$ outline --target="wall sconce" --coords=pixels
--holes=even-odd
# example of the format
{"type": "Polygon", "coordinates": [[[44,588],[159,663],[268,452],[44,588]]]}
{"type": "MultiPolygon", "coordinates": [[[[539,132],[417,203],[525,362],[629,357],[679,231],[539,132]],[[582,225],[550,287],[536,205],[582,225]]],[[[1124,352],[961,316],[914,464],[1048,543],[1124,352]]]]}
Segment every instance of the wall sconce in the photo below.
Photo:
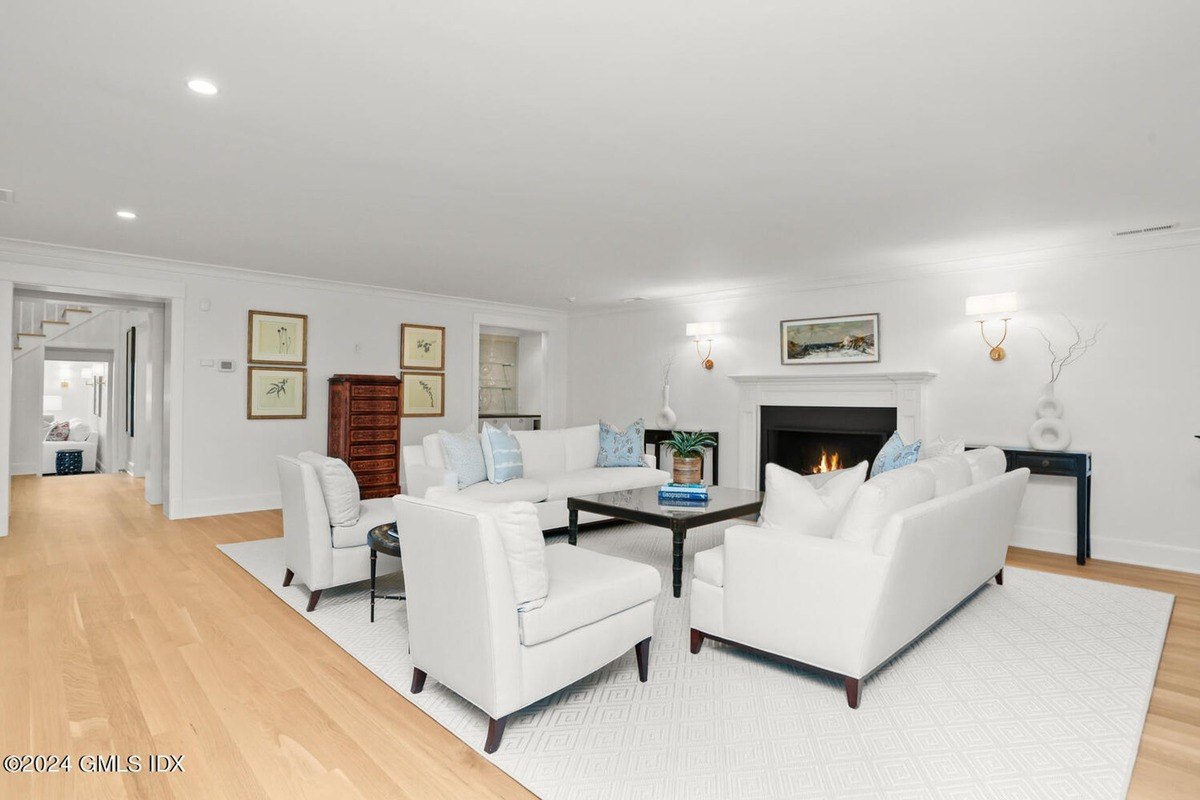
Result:
{"type": "Polygon", "coordinates": [[[711,357],[713,340],[719,332],[719,324],[711,322],[696,322],[686,324],[686,335],[694,340],[698,355],[700,355],[703,368],[707,370],[713,370],[714,363],[711,357]],[[701,353],[701,344],[707,342],[707,350],[701,353]]]}
{"type": "Polygon", "coordinates": [[[1018,310],[1018,298],[1016,292],[967,297],[965,304],[965,315],[976,318],[979,323],[981,336],[990,349],[989,356],[995,362],[1004,360],[1006,353],[1002,345],[1007,336],[1008,326],[1012,313],[1018,310]],[[988,338],[985,328],[986,321],[998,319],[1003,321],[1003,330],[999,340],[994,345],[988,338]]]}

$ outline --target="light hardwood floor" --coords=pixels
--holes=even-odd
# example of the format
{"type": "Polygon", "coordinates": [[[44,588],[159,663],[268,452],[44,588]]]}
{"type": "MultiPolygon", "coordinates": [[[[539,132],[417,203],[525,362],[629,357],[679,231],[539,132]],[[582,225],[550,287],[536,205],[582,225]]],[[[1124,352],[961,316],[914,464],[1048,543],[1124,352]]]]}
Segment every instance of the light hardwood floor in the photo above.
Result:
{"type": "MultiPolygon", "coordinates": [[[[171,522],[141,500],[141,482],[119,475],[14,480],[11,535],[0,540],[0,754],[185,754],[185,774],[161,775],[0,775],[0,798],[343,798],[532,797],[524,789],[403,699],[218,551],[216,544],[280,535],[278,511],[171,522]]],[[[1097,562],[1080,569],[1067,557],[1013,550],[1008,564],[1174,592],[1177,600],[1129,796],[1137,798],[1200,798],[1200,576],[1097,562]]]]}

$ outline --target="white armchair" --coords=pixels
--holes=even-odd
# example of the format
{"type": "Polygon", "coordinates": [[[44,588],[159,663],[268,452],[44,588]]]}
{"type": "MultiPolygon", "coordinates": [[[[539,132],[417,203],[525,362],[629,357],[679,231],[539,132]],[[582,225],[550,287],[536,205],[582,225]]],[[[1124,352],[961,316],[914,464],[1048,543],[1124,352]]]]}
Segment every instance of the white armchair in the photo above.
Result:
{"type": "Polygon", "coordinates": [[[559,543],[544,549],[549,587],[544,606],[517,612],[512,575],[500,534],[491,515],[446,507],[429,500],[398,495],[394,500],[405,566],[409,643],[413,663],[412,692],[421,692],[429,675],[482,710],[490,718],[484,750],[490,754],[498,748],[507,716],[594,672],[634,647],[641,681],[646,682],[655,603],[662,584],[658,571],[650,566],[559,543]]]}
{"type": "MultiPolygon", "coordinates": [[[[362,500],[358,522],[347,526],[331,526],[323,493],[313,466],[291,457],[276,456],[283,504],[285,567],[284,586],[289,586],[296,577],[311,590],[307,611],[314,611],[324,589],[364,580],[370,577],[370,551],[366,537],[371,528],[395,521],[394,509],[389,498],[362,500]]],[[[401,560],[379,553],[376,574],[383,575],[401,570],[401,560]]]]}
{"type": "Polygon", "coordinates": [[[706,637],[754,649],[843,679],[849,706],[859,706],[861,682],[993,578],[1002,584],[1004,560],[1029,475],[1023,468],[913,506],[891,516],[873,544],[805,535],[796,531],[739,526],[727,529],[723,546],[696,554],[691,597],[691,651],[698,654],[706,637]]]}

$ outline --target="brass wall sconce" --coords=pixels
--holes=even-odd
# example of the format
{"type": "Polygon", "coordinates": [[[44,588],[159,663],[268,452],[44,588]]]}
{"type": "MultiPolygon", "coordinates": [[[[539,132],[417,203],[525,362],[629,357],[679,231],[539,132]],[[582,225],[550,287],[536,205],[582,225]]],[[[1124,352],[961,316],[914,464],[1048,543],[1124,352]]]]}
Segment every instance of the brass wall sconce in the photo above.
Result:
{"type": "Polygon", "coordinates": [[[1018,298],[1016,293],[1010,292],[997,294],[967,297],[965,304],[965,315],[976,318],[979,324],[981,336],[989,348],[989,356],[992,361],[998,362],[1005,359],[1007,353],[1002,346],[1007,337],[1008,325],[1013,313],[1018,310],[1018,298]],[[1003,322],[1003,329],[998,341],[993,344],[988,337],[985,326],[989,320],[998,320],[1003,322]]]}
{"type": "Polygon", "coordinates": [[[694,340],[698,354],[701,359],[701,364],[705,370],[712,370],[715,364],[711,358],[713,340],[719,332],[719,324],[711,322],[696,322],[686,324],[686,335],[694,340]],[[701,348],[703,343],[707,343],[707,350],[702,352],[701,348]]]}

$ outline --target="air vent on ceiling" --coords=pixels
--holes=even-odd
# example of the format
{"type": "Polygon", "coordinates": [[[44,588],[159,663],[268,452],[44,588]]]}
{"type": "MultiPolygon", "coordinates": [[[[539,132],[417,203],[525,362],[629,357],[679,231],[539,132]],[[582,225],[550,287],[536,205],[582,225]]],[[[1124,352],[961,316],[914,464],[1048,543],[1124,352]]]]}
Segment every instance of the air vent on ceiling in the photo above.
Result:
{"type": "Polygon", "coordinates": [[[15,195],[13,190],[0,188],[0,203],[13,203],[15,200],[15,195]]]}
{"type": "Polygon", "coordinates": [[[1164,224],[1153,226],[1116,231],[1113,234],[1114,237],[1121,237],[1146,234],[1159,233],[1169,231],[1178,227],[1178,223],[1173,223],[1169,224],[1164,224]]]}
{"type": "Polygon", "coordinates": [[[634,296],[630,297],[621,298],[620,302],[624,304],[642,302],[648,299],[647,297],[643,296],[634,296]]]}

